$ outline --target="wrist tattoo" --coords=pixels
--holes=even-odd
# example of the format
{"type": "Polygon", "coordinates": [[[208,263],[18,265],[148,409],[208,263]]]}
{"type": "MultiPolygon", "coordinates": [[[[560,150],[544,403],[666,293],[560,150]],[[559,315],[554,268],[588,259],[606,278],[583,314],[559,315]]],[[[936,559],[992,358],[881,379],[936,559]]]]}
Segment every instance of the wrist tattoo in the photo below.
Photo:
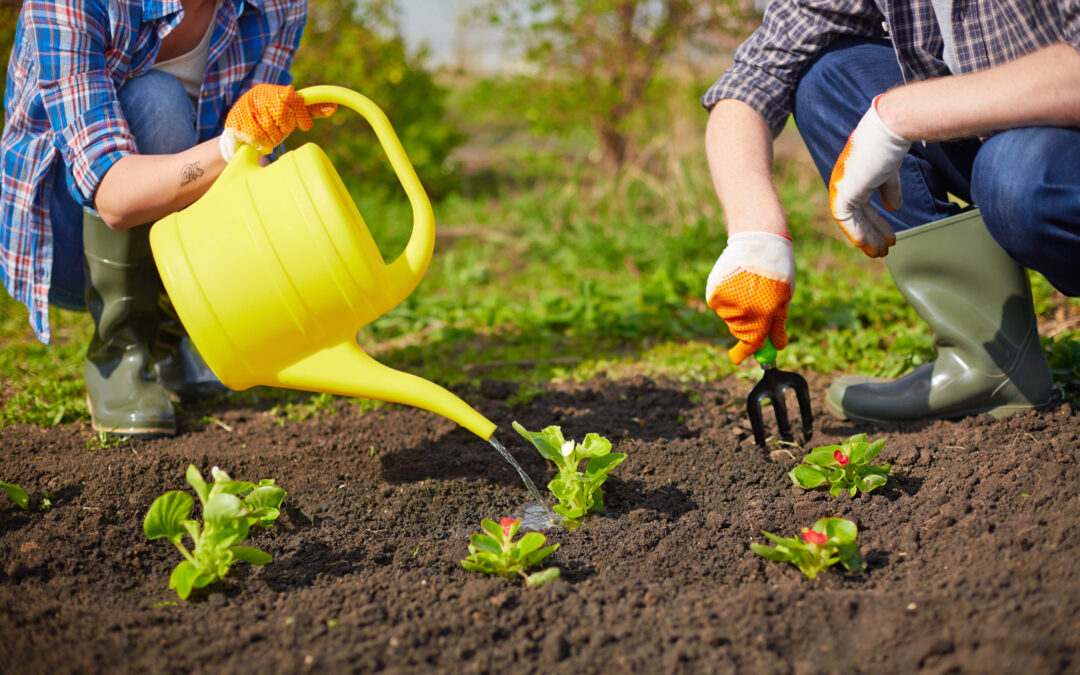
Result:
{"type": "Polygon", "coordinates": [[[193,182],[204,175],[204,171],[201,167],[199,161],[183,166],[181,173],[182,181],[179,186],[184,186],[193,182]]]}

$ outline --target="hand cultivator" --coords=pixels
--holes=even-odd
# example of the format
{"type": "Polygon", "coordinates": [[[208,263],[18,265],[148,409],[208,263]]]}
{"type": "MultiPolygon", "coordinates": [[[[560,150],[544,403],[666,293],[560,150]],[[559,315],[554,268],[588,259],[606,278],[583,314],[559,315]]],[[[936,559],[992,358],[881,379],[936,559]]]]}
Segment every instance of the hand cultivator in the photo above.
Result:
{"type": "Polygon", "coordinates": [[[794,390],[802,419],[803,442],[808,441],[812,434],[812,416],[808,384],[802,376],[796,373],[779,370],[775,365],[777,351],[768,338],[765,345],[755,353],[755,358],[764,370],[763,377],[752,389],[747,399],[747,410],[756,443],[760,447],[766,447],[766,438],[762,413],[762,404],[765,399],[771,400],[781,440],[791,442],[793,439],[785,399],[788,390],[794,390]]]}

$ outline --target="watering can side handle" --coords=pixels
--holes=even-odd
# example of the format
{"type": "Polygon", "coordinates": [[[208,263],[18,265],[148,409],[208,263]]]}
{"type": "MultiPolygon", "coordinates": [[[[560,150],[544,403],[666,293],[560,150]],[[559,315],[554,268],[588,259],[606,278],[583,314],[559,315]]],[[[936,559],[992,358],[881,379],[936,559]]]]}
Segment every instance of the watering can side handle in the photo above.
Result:
{"type": "Polygon", "coordinates": [[[328,85],[318,85],[304,88],[299,91],[307,104],[332,102],[348,107],[366,119],[376,134],[410,202],[413,213],[413,228],[409,241],[401,255],[387,266],[386,275],[387,283],[396,299],[394,306],[413,291],[426,271],[433,252],[435,239],[434,216],[430,202],[418,177],[386,115],[373,101],[359,93],[343,87],[328,85]]]}

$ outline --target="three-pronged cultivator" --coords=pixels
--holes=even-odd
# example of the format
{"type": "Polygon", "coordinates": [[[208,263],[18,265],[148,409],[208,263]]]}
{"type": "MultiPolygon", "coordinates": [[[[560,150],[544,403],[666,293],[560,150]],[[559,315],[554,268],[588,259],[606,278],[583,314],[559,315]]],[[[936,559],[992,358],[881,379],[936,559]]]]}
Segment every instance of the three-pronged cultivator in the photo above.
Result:
{"type": "Polygon", "coordinates": [[[812,434],[812,416],[808,384],[802,376],[796,373],[779,370],[775,365],[777,350],[773,347],[771,340],[767,340],[765,345],[755,353],[755,358],[764,370],[763,378],[752,389],[747,399],[747,410],[756,443],[761,447],[766,447],[766,436],[762,410],[763,403],[767,400],[771,401],[780,437],[783,441],[792,442],[793,436],[785,398],[787,391],[793,390],[797,399],[801,420],[803,442],[808,441],[812,434]]]}

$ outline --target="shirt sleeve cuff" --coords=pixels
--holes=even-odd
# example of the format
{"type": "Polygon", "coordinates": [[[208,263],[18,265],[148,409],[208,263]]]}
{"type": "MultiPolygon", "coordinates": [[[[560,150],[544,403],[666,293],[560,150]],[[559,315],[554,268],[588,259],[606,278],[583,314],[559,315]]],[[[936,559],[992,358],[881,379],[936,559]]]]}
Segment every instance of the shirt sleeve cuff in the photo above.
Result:
{"type": "Polygon", "coordinates": [[[64,160],[68,167],[80,202],[84,206],[92,206],[96,192],[105,174],[120,158],[138,152],[135,140],[124,119],[118,102],[105,105],[114,109],[103,112],[94,110],[87,110],[76,123],[66,128],[60,136],[62,143],[60,150],[64,160]]]}
{"type": "Polygon", "coordinates": [[[735,99],[747,104],[761,115],[770,129],[774,138],[779,135],[784,128],[787,118],[790,113],[790,105],[786,97],[779,100],[775,92],[778,88],[782,91],[787,89],[781,84],[758,83],[753,75],[738,71],[738,65],[724,73],[701,97],[701,103],[707,110],[711,110],[722,99],[735,99]]]}

